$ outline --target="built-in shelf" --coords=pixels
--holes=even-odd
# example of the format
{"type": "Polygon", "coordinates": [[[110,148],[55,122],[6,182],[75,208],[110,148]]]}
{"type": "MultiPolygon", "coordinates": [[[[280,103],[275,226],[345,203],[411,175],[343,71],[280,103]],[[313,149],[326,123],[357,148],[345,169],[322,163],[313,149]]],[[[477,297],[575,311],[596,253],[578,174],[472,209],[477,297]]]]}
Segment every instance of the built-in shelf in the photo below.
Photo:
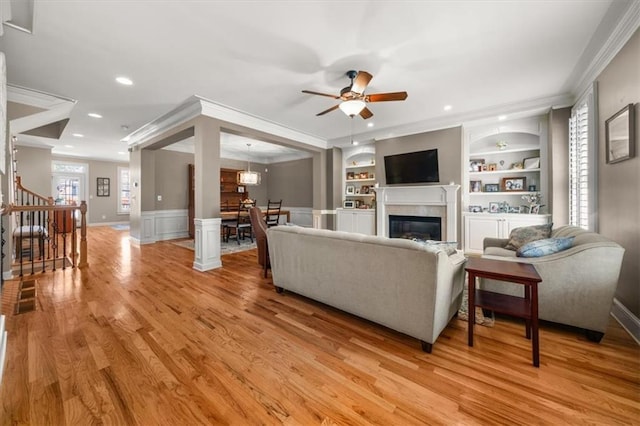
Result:
{"type": "Polygon", "coordinates": [[[469,172],[469,176],[478,176],[495,175],[510,174],[527,173],[536,172],[540,172],[539,167],[534,169],[511,169],[491,171],[469,172]]]}
{"type": "Polygon", "coordinates": [[[371,167],[375,166],[375,162],[370,162],[372,163],[365,163],[353,165],[348,165],[344,168],[349,169],[362,168],[367,167],[371,167]]]}

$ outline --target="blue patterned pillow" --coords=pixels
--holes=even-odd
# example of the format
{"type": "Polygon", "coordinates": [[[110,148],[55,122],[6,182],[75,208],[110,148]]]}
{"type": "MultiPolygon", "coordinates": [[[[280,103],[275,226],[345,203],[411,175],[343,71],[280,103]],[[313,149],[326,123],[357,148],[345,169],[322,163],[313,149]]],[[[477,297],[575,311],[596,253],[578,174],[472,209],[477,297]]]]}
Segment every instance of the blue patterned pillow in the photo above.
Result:
{"type": "Polygon", "coordinates": [[[575,237],[564,237],[562,238],[551,238],[533,241],[524,245],[517,250],[516,256],[521,257],[540,257],[559,252],[571,248],[575,237]]]}

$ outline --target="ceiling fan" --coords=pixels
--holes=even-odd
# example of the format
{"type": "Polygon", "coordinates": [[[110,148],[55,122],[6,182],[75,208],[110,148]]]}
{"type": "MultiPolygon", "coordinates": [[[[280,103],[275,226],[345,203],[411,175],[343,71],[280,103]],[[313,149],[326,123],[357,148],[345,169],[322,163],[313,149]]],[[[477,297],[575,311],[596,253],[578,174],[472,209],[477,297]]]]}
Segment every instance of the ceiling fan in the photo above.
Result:
{"type": "Polygon", "coordinates": [[[339,108],[347,115],[353,118],[356,115],[360,115],[364,119],[368,119],[374,115],[365,105],[370,102],[401,101],[407,99],[407,92],[395,92],[387,93],[367,94],[363,93],[373,76],[365,71],[357,71],[351,70],[346,73],[347,77],[351,79],[351,84],[340,91],[340,95],[333,95],[307,90],[302,90],[303,93],[330,97],[337,100],[341,100],[341,103],[321,112],[315,115],[320,116],[326,114],[339,108]]]}

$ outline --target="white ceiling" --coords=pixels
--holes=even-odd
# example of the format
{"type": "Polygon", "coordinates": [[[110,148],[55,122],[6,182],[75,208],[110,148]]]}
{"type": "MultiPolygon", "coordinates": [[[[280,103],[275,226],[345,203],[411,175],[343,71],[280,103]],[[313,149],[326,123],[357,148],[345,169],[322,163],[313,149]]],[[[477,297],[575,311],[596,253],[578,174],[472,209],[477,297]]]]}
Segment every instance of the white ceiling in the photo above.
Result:
{"type": "Polygon", "coordinates": [[[55,154],[119,160],[128,159],[124,136],[167,112],[194,94],[247,113],[338,144],[349,138],[351,122],[339,109],[319,118],[314,115],[335,104],[334,99],[300,93],[304,89],[336,94],[349,83],[344,73],[350,69],[365,70],[374,75],[366,93],[408,91],[407,101],[369,104],[374,117],[366,121],[358,117],[352,122],[355,139],[384,138],[433,123],[458,123],[462,117],[481,117],[488,114],[517,112],[520,105],[543,105],[574,97],[584,71],[608,37],[620,15],[630,7],[628,0],[482,1],[169,1],[138,0],[134,1],[36,1],[32,35],[5,26],[0,48],[7,55],[7,83],[77,100],[60,141],[19,135],[20,142],[49,144],[55,154]],[[133,86],[122,86],[115,82],[117,75],[132,78],[133,86]],[[102,119],[88,118],[89,111],[101,113],[102,119]],[[451,111],[445,112],[443,106],[452,105],[451,111]]]}

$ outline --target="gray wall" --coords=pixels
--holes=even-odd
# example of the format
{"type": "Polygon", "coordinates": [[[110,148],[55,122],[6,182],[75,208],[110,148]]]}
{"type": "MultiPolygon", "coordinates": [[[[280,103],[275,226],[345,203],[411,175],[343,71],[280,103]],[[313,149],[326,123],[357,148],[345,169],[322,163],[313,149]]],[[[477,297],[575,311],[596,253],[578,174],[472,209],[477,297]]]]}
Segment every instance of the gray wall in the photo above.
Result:
{"type": "Polygon", "coordinates": [[[272,200],[283,200],[283,206],[290,207],[304,207],[309,208],[313,207],[313,160],[311,158],[268,164],[268,197],[272,200]]]}
{"type": "MultiPolygon", "coordinates": [[[[431,149],[438,149],[438,155],[440,184],[446,185],[452,182],[460,184],[462,177],[462,127],[457,127],[384,140],[376,142],[376,175],[382,186],[386,185],[384,165],[384,156],[431,149]]],[[[458,241],[460,242],[462,237],[461,202],[462,191],[458,190],[458,218],[457,229],[458,241]]]]}
{"type": "MultiPolygon", "coordinates": [[[[17,162],[17,175],[21,176],[23,186],[28,189],[42,196],[47,197],[51,195],[52,165],[52,156],[50,148],[37,148],[22,146],[17,146],[16,158],[17,162]]],[[[9,175],[7,178],[12,179],[9,175]]]]}
{"type": "Polygon", "coordinates": [[[568,210],[569,202],[569,154],[568,150],[569,142],[569,120],[571,113],[571,107],[555,109],[550,112],[549,117],[549,177],[549,197],[550,202],[549,211],[552,212],[552,222],[558,225],[567,224],[569,220],[569,214],[568,210]]]}
{"type": "MultiPolygon", "coordinates": [[[[188,165],[193,164],[194,158],[194,154],[163,150],[158,150],[155,154],[155,210],[163,210],[184,209],[188,209],[188,165]],[[157,197],[162,195],[162,200],[158,202],[157,197]]],[[[219,190],[219,183],[211,186],[219,190]]]]}
{"type": "Polygon", "coordinates": [[[600,233],[616,241],[626,249],[616,298],[636,316],[640,317],[640,194],[638,187],[640,181],[640,31],[638,29],[628,42],[598,77],[599,138],[598,151],[598,224],[600,233]],[[636,156],[620,163],[606,164],[605,121],[629,103],[635,104],[635,116],[636,132],[634,141],[636,156]]]}

